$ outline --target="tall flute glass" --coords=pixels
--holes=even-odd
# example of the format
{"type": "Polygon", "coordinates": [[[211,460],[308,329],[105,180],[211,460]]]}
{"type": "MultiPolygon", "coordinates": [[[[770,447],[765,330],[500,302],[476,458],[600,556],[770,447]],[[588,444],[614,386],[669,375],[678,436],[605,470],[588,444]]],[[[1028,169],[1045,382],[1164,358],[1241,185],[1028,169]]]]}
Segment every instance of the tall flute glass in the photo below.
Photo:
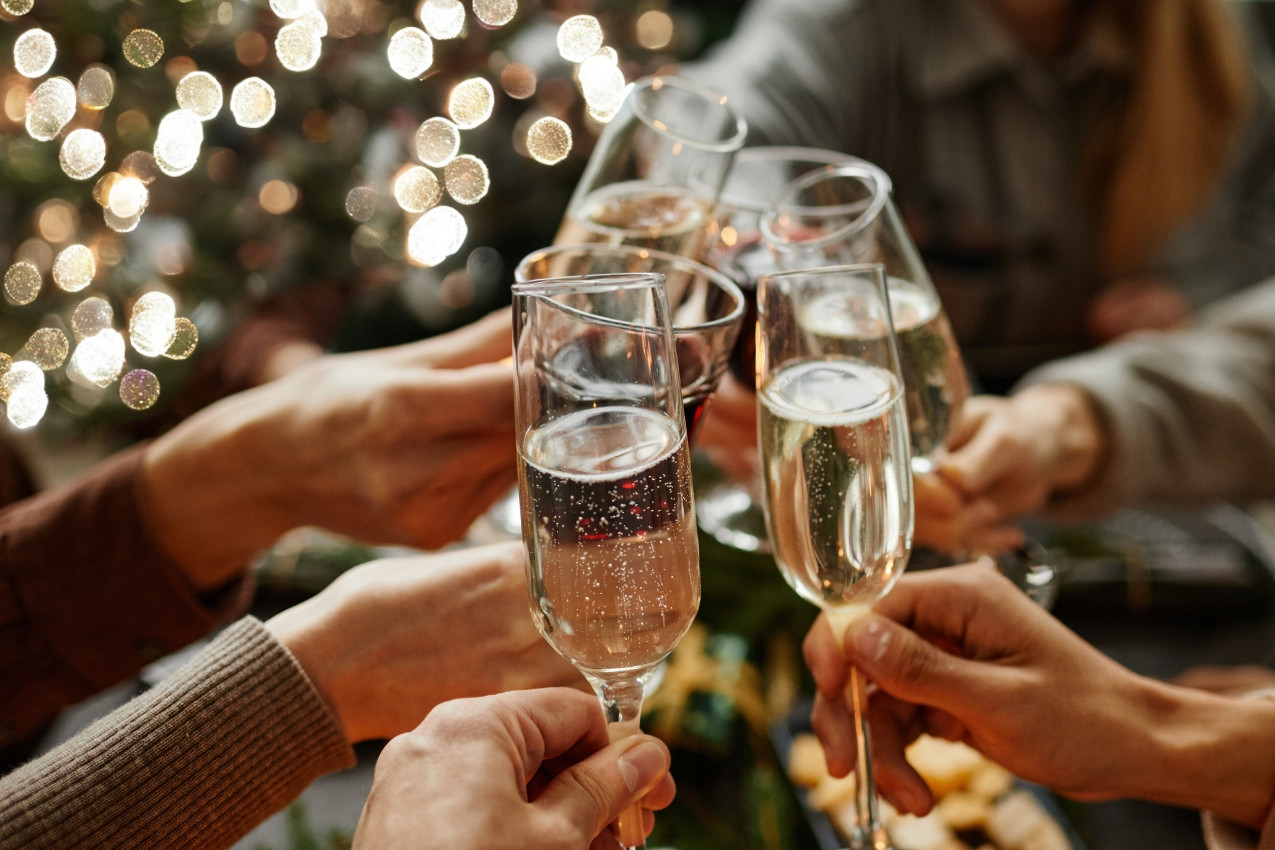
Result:
{"type": "MultiPolygon", "coordinates": [[[[787,583],[801,596],[824,610],[839,640],[849,623],[887,592],[905,568],[911,549],[913,513],[909,442],[903,385],[882,265],[868,264],[762,275],[758,293],[758,417],[766,519],[774,556],[787,583]],[[829,312],[842,320],[835,328],[825,320],[829,312]]],[[[878,816],[867,725],[865,682],[857,670],[852,668],[847,697],[853,709],[857,732],[856,787],[857,817],[850,845],[853,850],[884,850],[890,846],[878,816]]]]}
{"type": "MultiPolygon", "coordinates": [[[[683,637],[697,613],[700,597],[698,547],[691,488],[689,452],[669,312],[661,275],[635,274],[563,278],[517,284],[514,288],[514,353],[516,420],[523,537],[528,553],[528,587],[531,612],[545,640],[586,675],[601,700],[613,741],[637,732],[646,680],[683,637]]],[[[643,813],[637,804],[619,817],[618,831],[624,847],[645,847],[643,813]]]]}
{"type": "MultiPolygon", "coordinates": [[[[914,471],[921,475],[933,471],[936,456],[947,441],[969,394],[969,381],[952,329],[930,277],[892,202],[890,178],[878,167],[862,161],[813,171],[793,181],[774,198],[761,226],[762,236],[782,269],[801,269],[850,263],[882,263],[885,269],[905,386],[914,471]]],[[[827,320],[835,324],[843,319],[829,314],[827,320]]]]}
{"type": "Polygon", "coordinates": [[[635,81],[617,113],[603,131],[572,196],[555,244],[601,243],[634,245],[701,260],[716,226],[714,209],[720,188],[745,137],[747,126],[723,96],[680,77],[664,75],[635,81]]]}

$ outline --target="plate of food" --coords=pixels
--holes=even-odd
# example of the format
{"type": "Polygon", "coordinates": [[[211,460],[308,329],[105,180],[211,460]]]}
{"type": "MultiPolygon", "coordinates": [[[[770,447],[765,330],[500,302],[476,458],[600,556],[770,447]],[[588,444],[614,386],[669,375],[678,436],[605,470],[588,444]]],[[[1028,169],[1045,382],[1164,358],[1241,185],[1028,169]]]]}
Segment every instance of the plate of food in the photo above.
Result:
{"type": "MultiPolygon", "coordinates": [[[[1084,850],[1084,845],[1067,822],[1047,789],[1025,782],[967,745],[922,735],[907,751],[908,760],[930,787],[937,804],[925,818],[901,814],[881,800],[881,820],[896,850],[1084,850]]],[[[771,739],[803,806],[821,850],[840,850],[854,818],[854,778],[833,778],[828,772],[822,747],[810,730],[808,706],[771,727],[771,739]]]]}

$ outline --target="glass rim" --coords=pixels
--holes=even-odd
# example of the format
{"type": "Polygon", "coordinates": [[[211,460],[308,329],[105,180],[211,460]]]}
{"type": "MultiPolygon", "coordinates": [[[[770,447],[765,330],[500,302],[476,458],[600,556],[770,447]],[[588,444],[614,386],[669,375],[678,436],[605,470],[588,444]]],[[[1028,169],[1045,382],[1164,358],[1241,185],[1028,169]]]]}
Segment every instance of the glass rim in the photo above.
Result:
{"type": "MultiPolygon", "coordinates": [[[[687,257],[658,250],[629,245],[606,245],[594,243],[578,243],[549,246],[532,251],[520,260],[515,269],[515,275],[532,258],[550,254],[571,252],[604,254],[609,253],[629,255],[643,259],[649,258],[684,267],[688,271],[703,275],[731,295],[735,303],[734,307],[726,316],[692,325],[672,325],[674,333],[714,329],[738,321],[746,310],[746,300],[740,287],[724,273],[705,264],[687,257]]],[[[664,278],[661,272],[618,272],[589,274],[542,280],[567,280],[628,275],[653,275],[664,278]]],[[[513,286],[514,291],[524,283],[516,282],[513,286]]],[[[670,306],[670,320],[676,311],[670,306]]]]}
{"type": "Polygon", "coordinates": [[[766,273],[758,276],[758,283],[759,287],[764,283],[768,284],[776,279],[784,279],[800,277],[818,277],[850,273],[856,274],[867,273],[873,273],[875,280],[881,287],[884,295],[888,300],[888,281],[885,264],[880,262],[869,262],[784,270],[766,273]]]}
{"type": "Polygon", "coordinates": [[[681,76],[662,74],[642,78],[631,84],[631,89],[626,99],[631,103],[634,113],[644,124],[665,137],[706,152],[723,153],[735,152],[741,149],[747,134],[747,124],[743,117],[730,105],[726,96],[681,76]],[[657,91],[666,85],[692,93],[725,109],[734,123],[734,133],[718,140],[694,138],[682,133],[678,133],[656,118],[644,107],[638,95],[643,91],[657,91]]]}
{"type": "Polygon", "coordinates": [[[881,215],[889,199],[892,184],[880,166],[864,161],[859,163],[817,169],[788,183],[773,200],[762,220],[760,228],[765,243],[779,250],[790,251],[810,248],[817,249],[841,240],[852,234],[860,232],[881,215]],[[829,216],[851,213],[861,208],[861,203],[831,204],[825,206],[785,205],[781,201],[787,195],[802,191],[822,181],[843,177],[868,178],[878,187],[869,204],[853,220],[822,236],[802,240],[791,239],[776,232],[774,222],[780,215],[812,211],[814,215],[822,214],[829,216]]]}
{"type": "MultiPolygon", "coordinates": [[[[808,162],[812,167],[808,173],[845,165],[872,165],[872,163],[855,156],[828,149],[798,146],[778,145],[774,146],[749,146],[741,148],[736,154],[732,171],[742,162],[754,160],[784,160],[790,162],[808,162]]],[[[771,203],[732,195],[723,187],[718,203],[762,216],[771,207],[771,203]]],[[[824,207],[806,207],[794,205],[787,209],[798,210],[818,210],[824,207]]],[[[883,171],[888,192],[891,186],[883,171]]],[[[791,180],[782,189],[787,190],[791,180]]],[[[731,179],[728,172],[727,183],[731,179]]]]}
{"type": "Polygon", "coordinates": [[[662,327],[659,323],[644,323],[616,318],[586,311],[574,306],[554,300],[554,295],[595,292],[604,288],[609,291],[635,291],[645,289],[654,290],[657,299],[663,301],[668,313],[667,298],[663,288],[665,283],[663,275],[655,272],[627,272],[581,275],[537,279],[513,284],[510,291],[514,295],[551,302],[555,308],[591,323],[615,328],[663,334],[662,327]]]}

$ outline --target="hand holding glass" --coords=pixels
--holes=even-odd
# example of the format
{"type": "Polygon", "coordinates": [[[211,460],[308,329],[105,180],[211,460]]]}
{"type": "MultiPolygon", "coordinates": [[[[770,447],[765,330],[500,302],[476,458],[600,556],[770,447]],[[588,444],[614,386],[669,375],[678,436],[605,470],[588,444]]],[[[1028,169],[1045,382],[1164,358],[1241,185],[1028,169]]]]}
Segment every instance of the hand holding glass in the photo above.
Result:
{"type": "MultiPolygon", "coordinates": [[[[904,394],[882,265],[872,264],[762,275],[758,293],[758,410],[765,511],[773,554],[786,581],[799,595],[824,609],[839,639],[848,624],[887,592],[904,569],[910,553],[913,521],[912,480],[904,394]]],[[[868,743],[864,682],[856,669],[851,671],[850,697],[858,730],[857,789],[857,828],[850,847],[880,850],[889,846],[877,816],[868,743]]]]}
{"type": "MultiPolygon", "coordinates": [[[[661,275],[633,274],[561,278],[517,284],[514,288],[514,368],[523,538],[527,548],[529,600],[537,626],[548,642],[585,674],[600,698],[614,740],[637,731],[645,680],[685,634],[697,612],[700,596],[698,548],[691,490],[689,451],[668,307],[661,275]]],[[[620,842],[626,847],[644,847],[643,813],[637,805],[619,818],[620,842]]]]}

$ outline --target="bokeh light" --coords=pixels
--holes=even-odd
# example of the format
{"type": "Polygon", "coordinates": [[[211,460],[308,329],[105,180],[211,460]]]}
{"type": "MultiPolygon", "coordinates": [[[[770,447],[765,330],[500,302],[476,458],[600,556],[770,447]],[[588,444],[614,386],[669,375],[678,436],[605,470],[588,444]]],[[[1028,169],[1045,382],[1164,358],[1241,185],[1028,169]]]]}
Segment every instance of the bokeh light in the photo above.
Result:
{"type": "Polygon", "coordinates": [[[425,73],[433,64],[433,43],[428,34],[419,28],[409,26],[399,29],[390,39],[387,50],[387,56],[391,69],[400,76],[406,79],[416,79],[425,73]]]}
{"type": "Polygon", "coordinates": [[[183,360],[189,357],[195,350],[198,340],[198,329],[190,319],[183,317],[178,317],[175,321],[175,335],[169,347],[164,353],[165,357],[175,360],[183,360]]]}
{"type": "Polygon", "coordinates": [[[564,59],[570,62],[579,63],[596,54],[603,44],[604,38],[600,23],[592,15],[579,15],[566,19],[558,30],[556,41],[559,53],[564,59]]]}
{"type": "Polygon", "coordinates": [[[162,38],[152,30],[146,29],[136,29],[129,33],[124,40],[122,47],[125,59],[131,64],[142,69],[153,67],[162,58],[164,51],[164,44],[162,38]]]}
{"type": "Polygon", "coordinates": [[[147,206],[149,199],[149,193],[144,183],[135,177],[127,176],[116,179],[112,184],[107,195],[105,206],[113,213],[121,219],[129,219],[140,214],[147,206]]]}
{"type": "Polygon", "coordinates": [[[502,89],[508,96],[517,100],[527,99],[536,93],[537,77],[529,66],[516,62],[510,62],[503,67],[500,74],[500,81],[502,89]]]}
{"type": "Polygon", "coordinates": [[[434,167],[443,167],[458,153],[460,145],[460,132],[456,124],[444,118],[435,117],[426,120],[419,127],[415,135],[414,145],[417,158],[426,165],[434,167]]]}
{"type": "Polygon", "coordinates": [[[148,409],[156,403],[160,394],[160,384],[158,378],[152,373],[144,369],[134,369],[125,374],[120,382],[119,395],[124,404],[132,409],[140,411],[148,409]]]}
{"type": "Polygon", "coordinates": [[[584,61],[579,68],[579,79],[582,92],[589,107],[601,113],[613,112],[618,108],[626,93],[626,83],[623,73],[606,55],[598,54],[584,61]]]}
{"type": "Polygon", "coordinates": [[[375,188],[371,186],[360,186],[352,188],[347,194],[345,205],[346,212],[354,221],[365,222],[371,219],[375,213],[379,200],[378,194],[375,188]]]}
{"type": "Polygon", "coordinates": [[[635,23],[635,31],[636,39],[641,46],[648,50],[659,50],[667,47],[672,40],[674,29],[673,19],[665,12],[657,9],[651,9],[640,15],[635,23]]]}
{"type": "Polygon", "coordinates": [[[466,17],[465,6],[458,0],[422,0],[418,8],[418,16],[426,32],[435,39],[442,40],[454,39],[463,32],[466,17]]]}
{"type": "Polygon", "coordinates": [[[91,65],[81,74],[77,87],[77,96],[79,103],[87,109],[98,110],[106,109],[114,97],[115,80],[113,71],[105,65],[91,65]]]}
{"type": "Polygon", "coordinates": [[[491,28],[496,28],[506,25],[516,16],[518,9],[517,0],[473,0],[472,6],[475,17],[484,25],[491,28]]]}
{"type": "Polygon", "coordinates": [[[96,334],[79,341],[72,355],[71,366],[68,370],[68,375],[74,379],[77,374],[94,386],[105,387],[117,379],[123,368],[125,356],[125,344],[122,335],[112,328],[104,328],[96,334]]]}
{"type": "Polygon", "coordinates": [[[280,18],[286,20],[292,20],[303,16],[316,9],[315,0],[270,0],[270,9],[280,18]]]}
{"type": "Polygon", "coordinates": [[[69,343],[64,332],[58,328],[44,327],[34,332],[23,348],[24,353],[30,356],[31,360],[43,371],[50,371],[59,367],[64,363],[69,352],[69,343]]]}
{"type": "Polygon", "coordinates": [[[409,257],[416,262],[428,266],[435,266],[459,250],[468,234],[467,225],[462,215],[452,207],[436,206],[422,215],[408,231],[407,248],[409,257]]]}
{"type": "Polygon", "coordinates": [[[462,129],[471,129],[480,125],[490,117],[494,108],[494,91],[490,83],[485,78],[475,77],[460,82],[453,89],[448,102],[448,113],[457,126],[462,129]]]}
{"type": "Polygon", "coordinates": [[[9,401],[14,393],[23,390],[44,390],[45,380],[42,370],[33,362],[26,360],[14,360],[10,359],[8,367],[0,377],[0,400],[9,401]]]}
{"type": "Polygon", "coordinates": [[[398,175],[393,184],[393,193],[396,201],[401,209],[410,213],[421,213],[436,205],[442,196],[442,188],[436,175],[426,167],[414,166],[408,168],[398,175]]]}
{"type": "Polygon", "coordinates": [[[490,184],[488,169],[483,161],[471,155],[463,155],[455,158],[444,168],[444,184],[449,195],[459,203],[468,205],[477,203],[487,194],[490,184]]]}
{"type": "Polygon", "coordinates": [[[25,31],[15,40],[13,50],[15,70],[27,78],[35,78],[43,76],[51,67],[56,57],[57,49],[53,35],[42,29],[36,28],[25,31]]]}
{"type": "Polygon", "coordinates": [[[4,287],[7,298],[16,304],[23,305],[28,304],[35,300],[38,296],[43,284],[43,277],[39,269],[32,263],[25,261],[19,261],[10,266],[4,277],[4,287]]]}
{"type": "Polygon", "coordinates": [[[257,77],[250,77],[237,84],[232,91],[230,107],[237,123],[244,128],[259,128],[268,123],[275,113],[276,103],[274,90],[267,82],[257,77]]]}
{"type": "Polygon", "coordinates": [[[15,17],[19,17],[29,12],[34,6],[34,0],[0,0],[0,6],[7,12],[15,17]]]}
{"type": "Polygon", "coordinates": [[[152,291],[141,295],[134,304],[129,322],[129,341],[133,349],[144,356],[160,356],[168,350],[176,336],[176,306],[172,298],[166,292],[152,291]]]}
{"type": "Polygon", "coordinates": [[[299,199],[299,193],[296,186],[288,182],[276,179],[265,182],[258,194],[258,201],[266,212],[277,215],[282,215],[287,213],[295,207],[299,199]]]}
{"type": "Polygon", "coordinates": [[[545,165],[553,165],[564,160],[572,148],[572,136],[569,126],[560,119],[551,116],[541,118],[534,122],[527,131],[526,148],[533,159],[545,165]]]}
{"type": "Polygon", "coordinates": [[[42,82],[28,98],[26,113],[26,130],[31,137],[40,141],[50,141],[73,119],[76,110],[77,102],[75,87],[70,81],[63,77],[53,77],[42,82]]]}
{"type": "Polygon", "coordinates": [[[109,301],[104,298],[96,296],[91,296],[83,300],[75,307],[70,320],[72,331],[78,341],[95,335],[101,331],[112,327],[114,319],[114,311],[109,301]]]}
{"type": "Polygon", "coordinates": [[[224,96],[221,84],[213,75],[203,71],[194,71],[184,76],[176,86],[176,95],[178,106],[191,112],[201,120],[206,121],[216,116],[222,108],[224,96]]]}
{"type": "Polygon", "coordinates": [[[155,160],[161,171],[170,176],[180,176],[192,170],[198,159],[203,141],[203,128],[199,116],[190,110],[178,109],[164,116],[159,125],[153,150],[155,160]]]}
{"type": "Polygon", "coordinates": [[[66,292],[76,292],[88,287],[96,273],[96,262],[91,249],[84,245],[76,244],[68,247],[59,252],[53,264],[52,277],[57,286],[66,292]]]}
{"type": "Polygon", "coordinates": [[[64,173],[71,178],[78,180],[87,180],[104,167],[106,158],[107,147],[105,138],[95,130],[80,128],[69,133],[64,140],[59,155],[59,162],[64,173]]]}
{"type": "Polygon", "coordinates": [[[322,45],[320,36],[306,18],[282,27],[276,35],[275,52],[281,64],[290,71],[299,72],[309,70],[317,64],[322,52],[322,45]]]}

